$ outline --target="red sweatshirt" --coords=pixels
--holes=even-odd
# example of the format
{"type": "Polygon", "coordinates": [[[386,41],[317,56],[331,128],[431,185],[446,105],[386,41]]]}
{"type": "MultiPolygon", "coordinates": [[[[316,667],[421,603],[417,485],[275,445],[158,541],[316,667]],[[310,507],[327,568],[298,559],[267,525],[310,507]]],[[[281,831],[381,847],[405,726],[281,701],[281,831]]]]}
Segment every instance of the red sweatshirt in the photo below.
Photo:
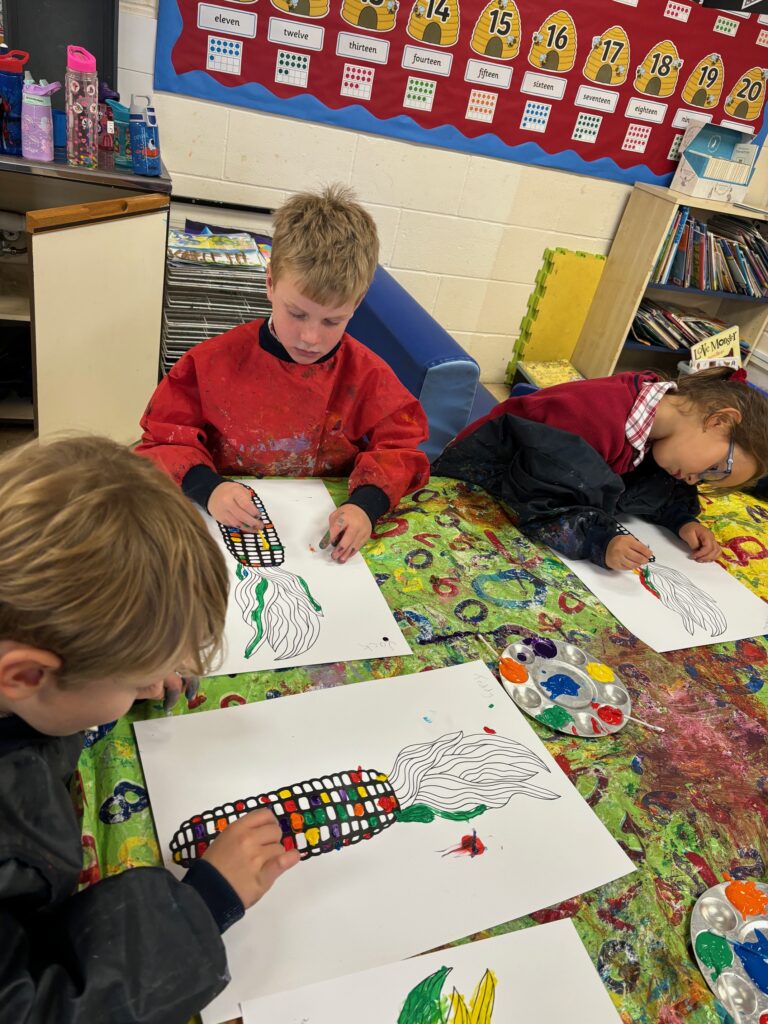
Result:
{"type": "Polygon", "coordinates": [[[624,372],[611,377],[571,382],[552,386],[524,396],[510,398],[498,404],[489,414],[465,428],[455,440],[461,440],[484,423],[503,414],[508,414],[561,429],[579,436],[596,450],[615,473],[622,475],[630,470],[638,453],[626,437],[626,423],[642,385],[659,380],[658,375],[652,372],[624,372]]]}
{"type": "MultiPolygon", "coordinates": [[[[186,353],[159,384],[142,419],[143,437],[137,452],[152,459],[180,484],[192,469],[216,482],[215,473],[230,476],[264,475],[289,477],[350,475],[349,490],[377,488],[394,508],[403,495],[425,484],[429,477],[429,461],[417,447],[428,435],[427,419],[418,401],[407,390],[384,361],[346,333],[333,353],[316,363],[303,366],[292,361],[263,320],[241,326],[198,345],[186,353]]],[[[370,500],[359,505],[370,510],[370,500]]]]}

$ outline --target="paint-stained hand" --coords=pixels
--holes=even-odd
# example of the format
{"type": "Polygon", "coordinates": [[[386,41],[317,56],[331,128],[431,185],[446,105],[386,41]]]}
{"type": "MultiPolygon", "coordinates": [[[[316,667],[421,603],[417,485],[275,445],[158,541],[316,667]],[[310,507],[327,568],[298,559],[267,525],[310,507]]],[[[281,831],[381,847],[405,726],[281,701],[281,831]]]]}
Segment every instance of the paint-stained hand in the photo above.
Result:
{"type": "Polygon", "coordinates": [[[249,532],[255,532],[263,529],[264,523],[257,513],[250,490],[238,482],[226,481],[215,488],[211,494],[208,503],[208,511],[213,518],[227,526],[236,527],[249,532]]]}
{"type": "Polygon", "coordinates": [[[632,570],[642,567],[653,557],[652,550],[632,535],[620,535],[613,538],[606,547],[605,560],[606,566],[610,569],[624,571],[632,570]]]}
{"type": "Polygon", "coordinates": [[[229,825],[209,847],[203,858],[217,869],[233,888],[247,909],[260,900],[282,874],[299,862],[299,853],[295,850],[286,852],[281,842],[281,829],[272,811],[267,809],[259,809],[248,814],[229,825]]]}
{"type": "Polygon", "coordinates": [[[683,525],[679,531],[679,535],[691,549],[693,559],[698,562],[708,562],[716,560],[721,554],[721,547],[712,531],[701,523],[694,521],[683,525]]]}
{"type": "Polygon", "coordinates": [[[366,512],[356,505],[350,504],[344,504],[335,510],[329,517],[330,540],[334,547],[332,558],[340,563],[344,563],[357,552],[369,540],[372,530],[371,522],[366,512]]]}

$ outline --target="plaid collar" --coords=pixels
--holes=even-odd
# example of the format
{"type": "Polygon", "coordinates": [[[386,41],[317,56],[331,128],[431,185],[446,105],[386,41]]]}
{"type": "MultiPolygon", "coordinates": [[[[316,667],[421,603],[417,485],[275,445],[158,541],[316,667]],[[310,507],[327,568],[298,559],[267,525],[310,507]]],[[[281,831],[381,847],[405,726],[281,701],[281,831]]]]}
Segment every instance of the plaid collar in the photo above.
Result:
{"type": "Polygon", "coordinates": [[[625,436],[637,453],[632,465],[636,467],[642,461],[649,447],[648,440],[660,401],[669,390],[676,389],[677,385],[670,381],[661,381],[643,384],[639,390],[637,399],[632,407],[625,425],[625,436]]]}

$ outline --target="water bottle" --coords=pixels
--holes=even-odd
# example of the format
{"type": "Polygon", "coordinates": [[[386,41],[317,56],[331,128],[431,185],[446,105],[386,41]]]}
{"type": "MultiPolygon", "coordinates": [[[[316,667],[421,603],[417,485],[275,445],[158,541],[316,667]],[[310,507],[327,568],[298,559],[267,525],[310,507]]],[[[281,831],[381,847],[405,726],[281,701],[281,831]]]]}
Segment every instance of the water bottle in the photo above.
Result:
{"type": "Polygon", "coordinates": [[[29,58],[29,54],[19,50],[11,50],[0,56],[0,154],[15,156],[22,156],[21,112],[22,102],[23,69],[29,58]]]}
{"type": "Polygon", "coordinates": [[[83,48],[69,45],[67,49],[67,66],[65,79],[67,122],[67,157],[69,165],[96,168],[98,161],[97,136],[98,128],[98,83],[95,57],[83,48]]]}
{"type": "Polygon", "coordinates": [[[132,163],[130,137],[130,111],[128,107],[114,99],[107,99],[107,104],[111,111],[115,130],[114,159],[115,167],[132,169],[132,163]]]}
{"type": "Polygon", "coordinates": [[[110,88],[105,81],[100,81],[99,86],[98,127],[98,164],[100,169],[114,170],[116,142],[115,125],[111,108],[108,104],[108,100],[119,101],[119,94],[110,88]]]}
{"type": "Polygon", "coordinates": [[[50,96],[61,88],[59,81],[50,84],[42,78],[38,86],[27,72],[23,88],[22,109],[22,153],[25,158],[41,161],[50,162],[54,157],[53,122],[50,96]]]}
{"type": "Polygon", "coordinates": [[[149,176],[159,175],[161,171],[159,148],[159,132],[154,108],[150,103],[150,97],[142,95],[133,95],[130,111],[130,138],[133,170],[135,174],[149,176]],[[146,101],[146,106],[138,101],[146,101]]]}

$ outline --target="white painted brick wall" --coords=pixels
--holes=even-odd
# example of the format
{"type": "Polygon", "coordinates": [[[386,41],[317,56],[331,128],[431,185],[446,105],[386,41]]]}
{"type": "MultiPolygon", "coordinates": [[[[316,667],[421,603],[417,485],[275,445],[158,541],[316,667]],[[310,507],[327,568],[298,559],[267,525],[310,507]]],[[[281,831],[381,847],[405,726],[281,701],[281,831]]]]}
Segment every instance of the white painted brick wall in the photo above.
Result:
{"type": "MultiPolygon", "coordinates": [[[[291,192],[338,180],[352,185],[376,221],[381,237],[381,261],[418,301],[478,360],[484,381],[502,381],[545,247],[562,247],[606,254],[631,189],[617,183],[434,148],[169,94],[155,96],[160,123],[162,154],[177,194],[275,209],[291,192]]],[[[157,0],[121,0],[119,89],[129,101],[131,92],[151,93],[157,0]]],[[[754,196],[768,195],[768,161],[763,159],[754,196]]]]}

